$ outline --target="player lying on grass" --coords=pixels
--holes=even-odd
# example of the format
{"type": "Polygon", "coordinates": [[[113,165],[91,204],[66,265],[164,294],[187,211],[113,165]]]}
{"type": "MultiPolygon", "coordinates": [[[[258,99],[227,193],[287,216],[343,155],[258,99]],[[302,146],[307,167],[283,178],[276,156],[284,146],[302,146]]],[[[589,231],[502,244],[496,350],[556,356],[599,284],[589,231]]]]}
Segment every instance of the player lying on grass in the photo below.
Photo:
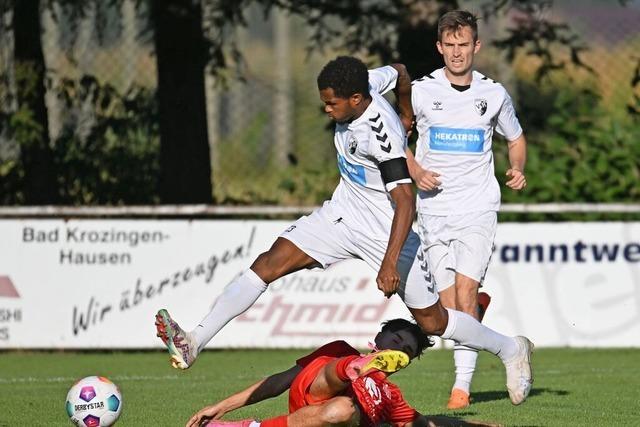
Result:
{"type": "MultiPolygon", "coordinates": [[[[367,355],[360,355],[358,351],[344,341],[335,341],[321,347],[312,353],[298,360],[292,368],[270,376],[243,390],[197,412],[187,423],[187,427],[205,426],[213,427],[322,427],[338,425],[343,426],[375,426],[385,423],[398,427],[450,425],[444,417],[426,417],[415,410],[405,401],[399,388],[387,379],[387,375],[405,367],[433,343],[416,324],[404,319],[396,319],[383,323],[381,331],[375,337],[375,349],[367,355]],[[260,421],[256,420],[220,421],[221,417],[230,411],[280,395],[289,388],[289,414],[260,421]]],[[[466,424],[456,419],[457,425],[487,425],[483,424],[466,424]]]]}
{"type": "Polygon", "coordinates": [[[167,310],[160,309],[156,317],[157,333],[170,352],[172,366],[181,369],[189,368],[207,343],[230,321],[250,308],[265,291],[270,283],[293,272],[316,267],[324,268],[347,259],[362,259],[378,272],[376,283],[385,296],[399,295],[425,333],[497,355],[505,365],[508,391],[513,404],[521,404],[530,392],[532,381],[530,357],[534,345],[525,337],[508,337],[484,326],[468,314],[444,307],[440,302],[429,266],[421,251],[419,236],[411,229],[415,213],[413,187],[406,160],[406,127],[382,94],[396,87],[402,116],[412,122],[411,81],[402,63],[370,70],[355,57],[338,57],[323,68],[317,80],[320,97],[330,118],[336,122],[334,138],[341,178],[331,198],[311,214],[299,219],[279,236],[268,251],[260,254],[250,267],[226,286],[210,311],[192,331],[184,331],[170,316],[167,310]]]}

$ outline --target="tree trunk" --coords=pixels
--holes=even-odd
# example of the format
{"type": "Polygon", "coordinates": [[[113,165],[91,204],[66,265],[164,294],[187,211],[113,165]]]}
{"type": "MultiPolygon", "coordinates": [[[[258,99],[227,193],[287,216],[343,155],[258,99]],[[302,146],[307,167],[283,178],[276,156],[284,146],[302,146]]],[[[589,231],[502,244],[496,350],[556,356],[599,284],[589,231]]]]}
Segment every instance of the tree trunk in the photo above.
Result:
{"type": "Polygon", "coordinates": [[[202,31],[202,14],[200,2],[179,0],[153,0],[152,5],[153,20],[155,27],[155,44],[158,72],[158,95],[161,149],[160,156],[160,196],[163,203],[212,203],[212,182],[207,130],[204,76],[207,53],[202,31]]]}
{"type": "Polygon", "coordinates": [[[17,93],[18,109],[32,112],[32,120],[30,124],[24,123],[18,126],[31,126],[28,132],[22,132],[29,140],[21,140],[21,159],[24,169],[23,190],[25,204],[32,205],[55,204],[58,200],[55,169],[48,131],[48,120],[45,102],[45,66],[41,40],[40,9],[40,0],[21,0],[15,2],[13,18],[13,25],[15,48],[14,52],[15,58],[17,93]]]}

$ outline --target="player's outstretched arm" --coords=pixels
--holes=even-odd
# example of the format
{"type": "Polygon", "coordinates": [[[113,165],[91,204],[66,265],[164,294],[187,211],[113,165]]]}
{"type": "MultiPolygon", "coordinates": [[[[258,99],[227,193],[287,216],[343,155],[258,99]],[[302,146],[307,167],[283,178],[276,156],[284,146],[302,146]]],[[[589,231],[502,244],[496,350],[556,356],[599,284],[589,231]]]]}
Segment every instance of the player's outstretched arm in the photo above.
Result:
{"type": "Polygon", "coordinates": [[[526,151],[527,143],[523,133],[517,138],[509,142],[508,147],[508,155],[511,168],[506,171],[506,176],[510,178],[506,183],[507,186],[515,190],[520,190],[526,187],[527,183],[524,171],[526,160],[526,151]]]}
{"type": "Polygon", "coordinates": [[[186,424],[187,427],[197,427],[204,421],[221,418],[225,414],[239,408],[253,404],[279,395],[290,388],[291,384],[302,368],[297,365],[288,370],[270,376],[250,386],[244,390],[230,396],[217,403],[205,407],[192,416],[186,424]]]}
{"type": "Polygon", "coordinates": [[[376,281],[379,289],[388,297],[395,293],[400,283],[400,278],[397,268],[397,261],[410,229],[415,215],[415,207],[414,196],[411,184],[399,184],[389,192],[396,207],[394,213],[389,240],[386,252],[381,264],[376,281]]]}

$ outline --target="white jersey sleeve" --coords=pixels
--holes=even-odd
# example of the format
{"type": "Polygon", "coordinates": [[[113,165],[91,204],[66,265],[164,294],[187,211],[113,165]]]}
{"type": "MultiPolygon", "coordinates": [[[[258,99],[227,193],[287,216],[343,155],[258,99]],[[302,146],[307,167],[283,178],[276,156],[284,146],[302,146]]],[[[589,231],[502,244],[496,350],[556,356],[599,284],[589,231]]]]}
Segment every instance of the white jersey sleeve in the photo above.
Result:
{"type": "MultiPolygon", "coordinates": [[[[397,123],[398,121],[397,116],[391,117],[388,111],[380,111],[376,116],[369,118],[368,123],[371,130],[367,146],[367,155],[374,158],[378,164],[395,159],[406,159],[406,155],[405,151],[406,145],[406,140],[402,128],[398,128],[397,123]]],[[[385,190],[390,191],[399,184],[404,183],[411,183],[411,178],[407,178],[392,181],[385,184],[385,190]]]]}
{"type": "Polygon", "coordinates": [[[511,98],[505,90],[504,99],[498,117],[496,131],[505,137],[508,141],[512,141],[520,137],[523,132],[515,111],[511,98]]]}
{"type": "Polygon", "coordinates": [[[398,75],[397,70],[391,66],[385,66],[369,70],[369,87],[370,91],[373,91],[382,95],[395,88],[398,75]]]}

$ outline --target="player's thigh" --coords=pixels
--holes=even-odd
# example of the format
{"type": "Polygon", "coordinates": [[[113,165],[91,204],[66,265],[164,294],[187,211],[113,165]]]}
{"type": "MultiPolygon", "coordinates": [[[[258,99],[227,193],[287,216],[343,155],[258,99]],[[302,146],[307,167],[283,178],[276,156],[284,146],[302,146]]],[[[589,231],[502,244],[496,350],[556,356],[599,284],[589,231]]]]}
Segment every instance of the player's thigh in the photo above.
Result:
{"type": "MultiPolygon", "coordinates": [[[[418,308],[427,307],[434,304],[438,298],[428,266],[421,254],[420,237],[411,229],[404,244],[399,257],[397,267],[400,278],[400,285],[397,292],[407,307],[418,308]]],[[[368,264],[377,272],[387,251],[388,240],[378,240],[369,238],[364,231],[357,231],[353,234],[357,236],[353,249],[354,253],[368,264]]]]}
{"type": "Polygon", "coordinates": [[[296,376],[289,389],[289,413],[293,412],[302,407],[309,405],[313,405],[321,403],[327,400],[328,396],[324,392],[324,388],[320,386],[317,380],[326,365],[336,358],[325,356],[319,356],[304,367],[300,373],[296,376]],[[316,386],[314,389],[314,382],[316,386]]]}
{"type": "MultiPolygon", "coordinates": [[[[463,227],[454,241],[452,241],[452,246],[455,256],[456,261],[455,270],[459,275],[462,275],[481,285],[490,261],[492,255],[495,236],[497,225],[497,216],[495,212],[484,212],[473,215],[466,216],[467,224],[463,227]]],[[[456,286],[467,287],[471,285],[469,281],[459,277],[456,286]]]]}
{"type": "Polygon", "coordinates": [[[360,410],[351,397],[343,396],[336,396],[321,404],[321,408],[319,416],[325,426],[327,424],[334,426],[358,426],[360,419],[360,410]]]}
{"type": "Polygon", "coordinates": [[[447,224],[447,217],[419,214],[419,234],[424,258],[428,265],[439,293],[455,284],[455,267],[456,263],[455,254],[452,250],[451,245],[451,241],[452,237],[447,224]]]}
{"type": "Polygon", "coordinates": [[[283,232],[280,237],[288,240],[310,257],[317,261],[320,267],[325,268],[339,261],[353,257],[349,250],[350,240],[347,227],[333,211],[329,205],[326,204],[309,215],[300,218],[283,232]]]}
{"type": "Polygon", "coordinates": [[[425,255],[422,250],[421,242],[417,234],[412,231],[409,235],[401,252],[398,263],[398,270],[401,278],[401,282],[398,293],[408,308],[423,308],[433,306],[438,300],[436,282],[431,270],[430,265],[425,255]]]}
{"type": "Polygon", "coordinates": [[[317,261],[288,240],[279,236],[269,250],[259,255],[250,267],[265,283],[270,283],[288,274],[303,269],[320,265],[317,261]]]}

